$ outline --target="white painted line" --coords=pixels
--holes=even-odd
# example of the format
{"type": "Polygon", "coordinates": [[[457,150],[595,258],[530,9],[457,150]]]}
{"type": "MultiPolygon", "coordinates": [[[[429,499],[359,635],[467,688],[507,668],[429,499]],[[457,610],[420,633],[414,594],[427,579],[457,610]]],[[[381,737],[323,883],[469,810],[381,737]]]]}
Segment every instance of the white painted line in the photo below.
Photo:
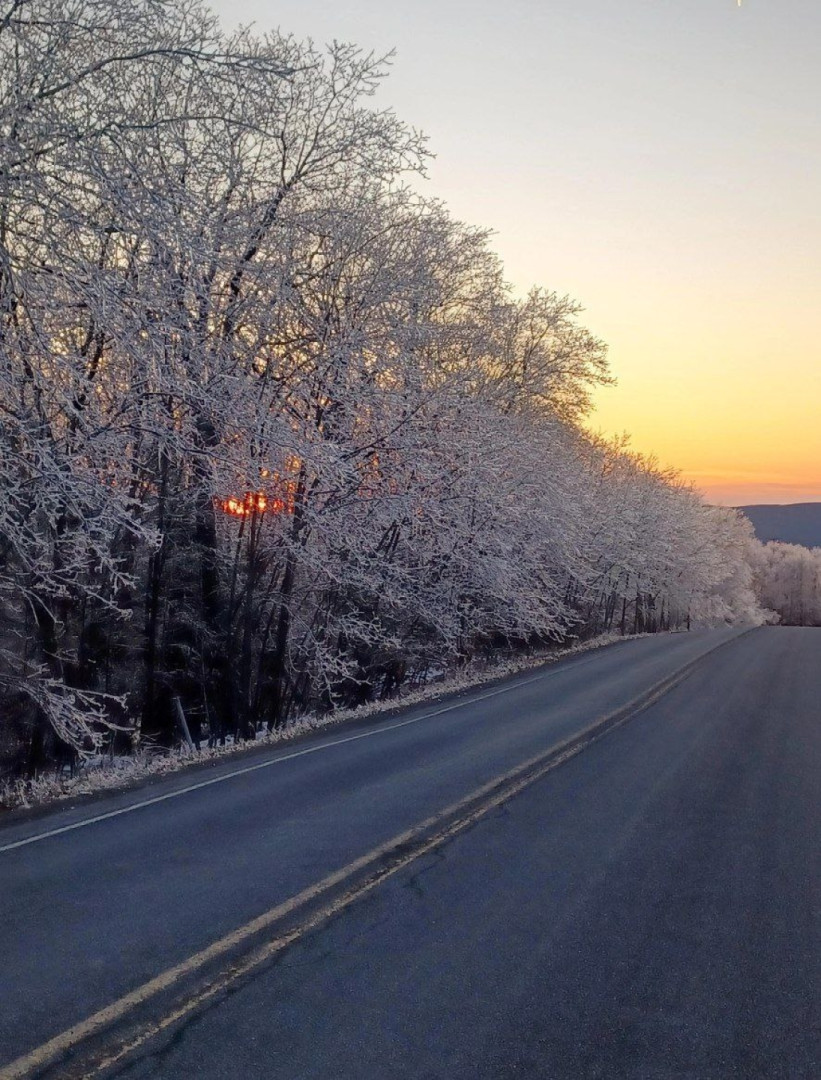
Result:
{"type": "MultiPolygon", "coordinates": [[[[212,778],[192,784],[180,789],[134,803],[122,808],[90,817],[74,823],[50,830],[1,846],[0,853],[20,848],[103,821],[149,807],[228,780],[304,756],[363,739],[391,732],[514,690],[559,674],[564,670],[553,668],[537,675],[470,697],[410,719],[375,728],[369,731],[326,742],[255,764],[242,767],[212,778]]],[[[572,666],[576,669],[592,662],[597,657],[589,657],[572,666]]]]}
{"type": "MultiPolygon", "coordinates": [[[[83,1080],[89,1080],[162,1030],[194,1009],[263,961],[379,884],[486,814],[490,810],[507,801],[584,748],[584,740],[562,754],[562,748],[577,741],[579,736],[571,737],[488,782],[461,799],[381,844],[287,900],[278,904],[175,966],[161,973],[87,1018],[0,1069],[0,1080],[23,1080],[57,1056],[103,1030],[155,996],[271,927],[278,921],[364,870],[392,851],[410,845],[410,849],[397,861],[328,905],[303,922],[266,943],[244,960],[228,968],[168,1016],[147,1024],[139,1035],[119,1051],[83,1072],[83,1080]],[[480,799],[485,799],[466,816],[453,821],[442,830],[425,838],[426,833],[464,811],[480,799]],[[515,780],[513,786],[494,791],[508,780],[515,780]],[[537,774],[527,775],[532,766],[541,764],[537,774]]],[[[589,726],[587,730],[591,735],[601,722],[589,726]]]]}
{"type": "MultiPolygon", "coordinates": [[[[486,783],[450,805],[381,844],[287,900],[280,903],[58,1035],[0,1069],[0,1080],[26,1080],[62,1053],[74,1049],[89,1037],[97,1034],[190,975],[197,974],[207,963],[224,958],[231,950],[251,941],[254,936],[275,927],[277,922],[374,865],[384,856],[407,847],[398,859],[344,893],[291,928],[284,927],[281,933],[221,972],[164,1016],[143,1023],[141,1029],[120,1047],[80,1066],[83,1080],[91,1080],[187,1015],[237,980],[390,877],[503,804],[582,751],[603,734],[622,725],[669,693],[713,650],[706,651],[655,684],[638,697],[486,783]]],[[[507,688],[497,688],[474,700],[496,696],[507,688]]],[[[455,705],[425,715],[429,716],[454,709],[455,705]]],[[[425,718],[419,717],[392,727],[404,726],[425,718]]],[[[525,680],[525,684],[537,681],[538,676],[525,680]]],[[[68,1073],[79,1078],[79,1070],[68,1073]]]]}

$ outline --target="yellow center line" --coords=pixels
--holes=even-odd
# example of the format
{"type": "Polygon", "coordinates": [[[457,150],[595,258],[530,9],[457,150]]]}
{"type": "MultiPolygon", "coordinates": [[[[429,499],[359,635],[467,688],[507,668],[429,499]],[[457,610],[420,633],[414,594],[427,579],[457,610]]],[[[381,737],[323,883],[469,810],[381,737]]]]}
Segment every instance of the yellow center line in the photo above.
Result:
{"type": "Polygon", "coordinates": [[[0,1069],[0,1080],[23,1080],[91,1037],[101,1033],[141,1005],[216,960],[221,959],[288,916],[371,867],[371,876],[353,883],[349,889],[314,912],[309,911],[299,924],[286,930],[219,972],[209,983],[155,1021],[144,1023],[137,1033],[105,1056],[102,1050],[84,1066],[83,1080],[97,1075],[181,1019],[188,1016],[237,979],[245,975],[397,872],[454,836],[531,785],[602,737],[654,704],[683,681],[704,659],[747,634],[748,630],[704,652],[620,708],[592,722],[588,726],[497,777],[442,810],[388,840],[318,882],[252,920],[0,1069]],[[385,856],[395,855],[386,866],[385,856]]]}
{"type": "MultiPolygon", "coordinates": [[[[89,1071],[82,1074],[82,1080],[91,1080],[179,1021],[197,1011],[233,982],[248,974],[312,930],[316,928],[410,864],[450,839],[584,749],[584,744],[574,747],[519,783],[510,786],[466,816],[431,836],[409,852],[313,914],[298,926],[263,944],[244,959],[224,972],[206,987],[153,1023],[146,1024],[145,1028],[108,1055],[97,1060],[89,1071]]],[[[396,838],[389,846],[387,850],[402,843],[402,838],[396,838]]],[[[410,830],[402,837],[412,837],[417,830],[410,830]]],[[[0,1071],[0,1080],[6,1080],[5,1074],[0,1071]]]]}
{"type": "MultiPolygon", "coordinates": [[[[506,779],[526,769],[542,758],[542,754],[483,786],[465,798],[387,841],[284,902],[273,907],[261,915],[152,979],[0,1070],[0,1080],[17,1080],[121,1018],[130,1011],[215,959],[219,958],[282,919],[375,862],[392,850],[403,845],[496,787],[506,779]]],[[[418,857],[415,853],[407,859],[418,857]]]]}
{"type": "Polygon", "coordinates": [[[415,840],[412,849],[308,918],[298,926],[258,948],[245,959],[221,973],[213,982],[159,1020],[146,1025],[142,1031],[112,1056],[98,1062],[87,1075],[92,1077],[171,1025],[194,1011],[218,992],[386,879],[484,816],[586,748],[598,736],[620,725],[658,700],[688,675],[697,662],[693,661],[618,710],[594,721],[582,730],[474,790],[470,794],[378,846],[289,899],[274,907],[2,1068],[0,1080],[20,1080],[120,1020],[137,1007],[240,946],[300,908],[415,840]]]}

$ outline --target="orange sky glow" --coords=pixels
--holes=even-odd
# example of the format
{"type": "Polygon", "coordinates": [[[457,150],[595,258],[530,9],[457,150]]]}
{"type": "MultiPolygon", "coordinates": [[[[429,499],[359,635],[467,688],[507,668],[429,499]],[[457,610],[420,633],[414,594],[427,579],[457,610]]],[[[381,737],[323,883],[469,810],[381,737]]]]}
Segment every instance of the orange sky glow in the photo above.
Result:
{"type": "Polygon", "coordinates": [[[630,434],[633,448],[677,469],[712,500],[729,503],[821,501],[821,200],[817,197],[821,162],[821,4],[814,0],[603,0],[507,0],[422,0],[402,5],[376,0],[277,0],[216,0],[214,7],[228,23],[256,21],[259,30],[272,25],[319,42],[344,39],[380,53],[396,48],[395,65],[377,100],[426,133],[435,156],[421,190],[446,202],[456,218],[494,230],[493,243],[517,292],[537,283],[582,302],[584,324],[608,344],[616,386],[598,391],[589,427],[608,435],[630,434]]]}

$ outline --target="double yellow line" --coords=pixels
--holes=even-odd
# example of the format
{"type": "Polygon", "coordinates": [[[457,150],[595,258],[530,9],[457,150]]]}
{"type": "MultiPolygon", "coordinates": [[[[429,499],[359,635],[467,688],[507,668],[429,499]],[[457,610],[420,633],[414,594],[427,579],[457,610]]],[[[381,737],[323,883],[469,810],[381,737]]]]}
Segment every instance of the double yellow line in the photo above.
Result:
{"type": "Polygon", "coordinates": [[[580,752],[650,706],[684,680],[712,650],[700,656],[619,709],[596,720],[580,732],[520,764],[413,827],[401,833],[154,978],[1,1069],[0,1080],[25,1080],[51,1065],[57,1066],[52,1075],[68,1080],[87,1080],[97,1077],[173,1025],[199,1011],[232,984],[250,974],[302,937],[422,856],[440,846],[580,752]],[[151,1002],[161,1014],[158,1019],[139,1016],[151,1002]],[[159,1000],[177,989],[177,998],[158,1009],[159,1000]],[[72,1060],[60,1063],[70,1053],[72,1060]]]}

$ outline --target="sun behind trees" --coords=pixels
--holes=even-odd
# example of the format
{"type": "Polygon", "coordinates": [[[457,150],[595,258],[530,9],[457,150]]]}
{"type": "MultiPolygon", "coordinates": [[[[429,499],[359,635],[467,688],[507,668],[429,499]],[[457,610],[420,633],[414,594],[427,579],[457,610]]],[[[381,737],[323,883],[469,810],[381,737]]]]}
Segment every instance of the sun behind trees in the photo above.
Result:
{"type": "Polygon", "coordinates": [[[604,346],[577,323],[578,305],[545,289],[515,299],[483,231],[462,225],[406,184],[425,165],[424,139],[370,99],[387,65],[347,44],[321,50],[279,34],[226,36],[199,3],[159,4],[137,0],[9,0],[0,10],[0,709],[0,777],[33,773],[61,754],[173,741],[177,709],[215,738],[251,736],[259,725],[279,726],[299,712],[365,701],[473,656],[617,629],[629,633],[761,617],[752,588],[751,529],[735,512],[706,506],[691,490],[624,447],[594,440],[580,428],[594,386],[608,379],[604,346]]]}

